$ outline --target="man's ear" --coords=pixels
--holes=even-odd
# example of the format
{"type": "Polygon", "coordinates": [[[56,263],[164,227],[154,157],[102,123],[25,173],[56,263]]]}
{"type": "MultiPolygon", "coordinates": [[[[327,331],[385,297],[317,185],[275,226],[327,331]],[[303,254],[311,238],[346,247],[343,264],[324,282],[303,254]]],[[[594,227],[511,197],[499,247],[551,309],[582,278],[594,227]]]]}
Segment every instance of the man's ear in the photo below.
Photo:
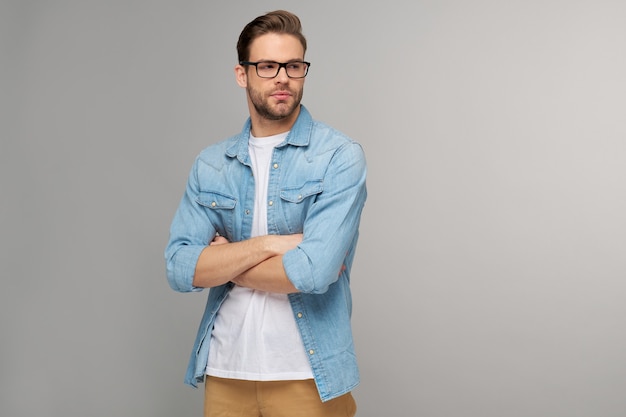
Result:
{"type": "Polygon", "coordinates": [[[247,77],[246,68],[243,66],[239,64],[235,66],[234,70],[236,78],[237,84],[241,87],[246,88],[247,86],[247,77]]]}

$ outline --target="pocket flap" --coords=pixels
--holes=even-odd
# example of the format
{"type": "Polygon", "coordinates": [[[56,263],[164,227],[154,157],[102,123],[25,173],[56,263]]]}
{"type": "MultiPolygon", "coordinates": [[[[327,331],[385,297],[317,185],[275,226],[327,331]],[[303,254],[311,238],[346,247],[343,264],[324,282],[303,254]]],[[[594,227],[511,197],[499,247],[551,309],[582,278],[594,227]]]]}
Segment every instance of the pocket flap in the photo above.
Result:
{"type": "Polygon", "coordinates": [[[235,207],[237,199],[217,192],[200,192],[197,198],[197,203],[208,208],[213,209],[232,209],[235,207]]]}
{"type": "Polygon", "coordinates": [[[316,181],[307,181],[304,185],[296,187],[291,187],[285,188],[281,190],[280,195],[281,199],[294,203],[299,203],[309,196],[315,195],[321,193],[323,190],[323,183],[321,179],[316,181]]]}

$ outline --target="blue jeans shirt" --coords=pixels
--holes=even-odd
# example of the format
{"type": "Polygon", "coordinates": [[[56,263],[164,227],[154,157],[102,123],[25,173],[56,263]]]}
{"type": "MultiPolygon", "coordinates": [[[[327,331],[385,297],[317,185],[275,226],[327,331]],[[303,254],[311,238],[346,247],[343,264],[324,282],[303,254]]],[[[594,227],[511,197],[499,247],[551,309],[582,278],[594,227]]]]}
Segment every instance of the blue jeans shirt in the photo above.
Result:
{"type": "MultiPolygon", "coordinates": [[[[331,127],[313,119],[305,107],[301,106],[300,114],[285,141],[274,149],[269,178],[267,212],[268,233],[281,235],[303,233],[303,240],[296,248],[284,254],[283,263],[287,275],[299,292],[288,296],[308,356],[321,399],[326,401],[351,391],[360,382],[350,323],[352,305],[350,287],[350,273],[357,245],[359,224],[366,197],[366,164],[362,146],[331,127]]],[[[188,179],[187,188],[173,220],[165,253],[168,282],[174,290],[182,292],[203,290],[192,285],[195,268],[200,253],[218,232],[232,242],[250,239],[255,188],[248,151],[248,140],[251,126],[248,118],[241,133],[205,149],[196,158],[188,179]]],[[[211,332],[217,312],[234,284],[228,283],[210,289],[206,306],[191,356],[185,382],[195,387],[204,380],[211,332]]]]}

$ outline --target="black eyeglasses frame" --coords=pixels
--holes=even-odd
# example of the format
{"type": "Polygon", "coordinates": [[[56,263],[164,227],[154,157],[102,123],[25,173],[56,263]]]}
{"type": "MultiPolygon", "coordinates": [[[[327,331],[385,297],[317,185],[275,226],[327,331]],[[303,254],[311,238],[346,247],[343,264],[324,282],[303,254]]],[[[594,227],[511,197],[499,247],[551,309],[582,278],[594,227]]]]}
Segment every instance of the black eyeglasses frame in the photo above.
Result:
{"type": "Polygon", "coordinates": [[[299,79],[305,78],[312,63],[305,61],[293,61],[282,63],[277,62],[273,61],[259,61],[255,62],[245,61],[240,61],[239,64],[243,66],[255,66],[256,74],[261,78],[267,79],[271,79],[277,77],[279,73],[281,68],[285,68],[285,72],[288,78],[299,79]],[[261,76],[258,72],[258,65],[263,63],[268,63],[277,64],[278,68],[275,75],[271,77],[261,76]],[[306,65],[306,69],[304,75],[299,77],[290,76],[286,65],[294,64],[295,63],[301,63],[306,65]]]}

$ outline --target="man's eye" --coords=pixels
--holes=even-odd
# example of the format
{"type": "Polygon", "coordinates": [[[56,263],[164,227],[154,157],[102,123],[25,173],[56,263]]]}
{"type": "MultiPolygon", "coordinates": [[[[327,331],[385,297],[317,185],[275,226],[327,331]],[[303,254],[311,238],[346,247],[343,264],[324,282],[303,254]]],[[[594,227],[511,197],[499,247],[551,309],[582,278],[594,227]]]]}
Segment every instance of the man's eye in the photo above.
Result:
{"type": "Polygon", "coordinates": [[[271,70],[276,69],[277,65],[276,63],[260,63],[262,64],[258,64],[259,68],[263,70],[271,70]]]}

